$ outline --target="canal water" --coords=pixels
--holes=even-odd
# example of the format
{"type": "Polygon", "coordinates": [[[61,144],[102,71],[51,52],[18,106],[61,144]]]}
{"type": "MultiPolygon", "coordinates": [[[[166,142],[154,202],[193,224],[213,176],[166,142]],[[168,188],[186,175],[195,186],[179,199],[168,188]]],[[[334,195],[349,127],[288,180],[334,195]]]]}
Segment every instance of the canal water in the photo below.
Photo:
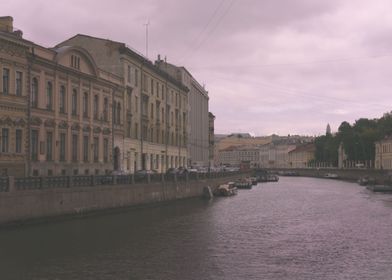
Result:
{"type": "Polygon", "coordinates": [[[73,279],[171,279],[352,279],[392,279],[392,195],[371,193],[357,184],[325,179],[281,177],[279,183],[262,183],[250,190],[240,190],[237,196],[226,198],[216,198],[211,202],[199,199],[184,200],[168,204],[129,210],[121,213],[96,216],[49,224],[43,224],[0,231],[0,280],[23,279],[73,279]]]}

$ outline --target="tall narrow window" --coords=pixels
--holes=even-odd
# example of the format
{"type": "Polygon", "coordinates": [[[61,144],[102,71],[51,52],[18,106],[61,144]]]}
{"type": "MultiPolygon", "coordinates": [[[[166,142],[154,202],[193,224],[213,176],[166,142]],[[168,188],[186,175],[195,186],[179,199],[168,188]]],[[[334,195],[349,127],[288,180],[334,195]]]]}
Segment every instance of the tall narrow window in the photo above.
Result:
{"type": "Polygon", "coordinates": [[[152,102],[151,104],[150,108],[151,106],[150,112],[151,116],[151,120],[155,119],[154,118],[154,105],[152,102]]]}
{"type": "Polygon", "coordinates": [[[47,132],[46,137],[46,160],[48,161],[52,161],[53,159],[52,153],[53,149],[53,136],[52,132],[47,132]]]}
{"type": "Polygon", "coordinates": [[[16,129],[15,140],[15,152],[17,153],[21,153],[22,151],[22,130],[20,129],[16,129]]]}
{"type": "Polygon", "coordinates": [[[47,107],[46,105],[47,110],[52,110],[53,108],[53,89],[52,84],[53,83],[49,82],[47,84],[47,107]]]}
{"type": "Polygon", "coordinates": [[[129,65],[127,71],[128,69],[127,78],[128,83],[132,82],[131,81],[131,68],[129,65]]]}
{"type": "Polygon", "coordinates": [[[109,142],[107,138],[105,138],[103,144],[104,148],[103,146],[104,158],[104,162],[106,163],[108,162],[109,148],[109,142]]]}
{"type": "Polygon", "coordinates": [[[130,111],[132,110],[132,92],[129,88],[127,91],[127,99],[128,103],[127,108],[128,106],[127,110],[130,111]]]}
{"type": "Polygon", "coordinates": [[[104,100],[103,116],[103,117],[105,121],[108,121],[108,109],[109,107],[108,102],[108,98],[105,97],[104,100]]]}
{"type": "Polygon", "coordinates": [[[72,137],[72,161],[76,162],[77,161],[78,149],[78,136],[77,134],[73,134],[72,137]]]}
{"type": "Polygon", "coordinates": [[[78,99],[78,95],[76,89],[74,89],[72,95],[72,115],[77,115],[78,99]]]}
{"type": "Polygon", "coordinates": [[[135,79],[134,84],[136,88],[138,85],[138,69],[135,69],[134,74],[135,72],[135,79]]]}
{"type": "Polygon", "coordinates": [[[9,80],[10,70],[7,68],[3,68],[3,94],[7,95],[8,93],[9,95],[9,80]]]}
{"type": "Polygon", "coordinates": [[[139,99],[136,95],[135,98],[135,112],[137,113],[138,112],[139,104],[139,99]]]}
{"type": "Polygon", "coordinates": [[[94,144],[93,148],[94,148],[93,152],[94,158],[94,162],[98,162],[99,154],[99,139],[98,137],[94,137],[94,142],[93,146],[94,144]]]}
{"type": "Polygon", "coordinates": [[[2,131],[2,135],[1,148],[1,152],[4,153],[8,153],[9,151],[9,129],[7,128],[3,128],[2,131]]]}
{"type": "Polygon", "coordinates": [[[83,95],[83,117],[88,117],[88,94],[86,91],[83,95]]]}
{"type": "Polygon", "coordinates": [[[34,162],[35,161],[38,159],[38,140],[39,142],[38,135],[38,130],[32,130],[31,133],[31,158],[34,162]]]}
{"type": "Polygon", "coordinates": [[[60,133],[60,161],[65,161],[66,145],[66,134],[64,133],[60,133]]]}
{"type": "Polygon", "coordinates": [[[89,146],[88,148],[89,142],[89,138],[88,136],[84,136],[83,139],[83,158],[84,162],[88,162],[88,158],[89,152],[88,150],[89,146]]]}
{"type": "Polygon", "coordinates": [[[117,104],[117,122],[120,126],[121,122],[121,105],[119,101],[117,104]]]}
{"type": "Polygon", "coordinates": [[[130,138],[131,136],[131,121],[128,121],[127,124],[127,137],[130,138]]]}
{"type": "Polygon", "coordinates": [[[94,119],[98,119],[98,113],[99,103],[99,99],[98,95],[96,95],[94,96],[94,100],[93,109],[94,119]]]}
{"type": "Polygon", "coordinates": [[[151,84],[150,88],[152,96],[154,93],[154,82],[152,78],[151,79],[151,84]]]}
{"type": "Polygon", "coordinates": [[[33,78],[32,80],[31,97],[31,105],[33,108],[37,108],[38,106],[38,82],[37,78],[33,78]]]}
{"type": "Polygon", "coordinates": [[[117,122],[117,104],[115,100],[113,103],[113,113],[112,111],[113,123],[116,124],[117,122]]]}
{"type": "Polygon", "coordinates": [[[66,95],[65,86],[61,86],[60,88],[59,105],[59,109],[60,113],[65,113],[66,99],[66,95]]]}
{"type": "Polygon", "coordinates": [[[17,96],[22,96],[22,83],[23,75],[21,71],[16,71],[15,84],[15,92],[17,96]]]}

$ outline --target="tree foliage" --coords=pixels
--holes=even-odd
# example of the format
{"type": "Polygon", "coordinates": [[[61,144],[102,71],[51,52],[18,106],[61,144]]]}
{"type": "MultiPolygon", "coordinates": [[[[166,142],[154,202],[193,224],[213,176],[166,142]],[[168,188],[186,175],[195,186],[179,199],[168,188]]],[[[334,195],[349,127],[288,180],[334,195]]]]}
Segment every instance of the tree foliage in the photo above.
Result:
{"type": "Polygon", "coordinates": [[[370,119],[362,118],[358,120],[352,125],[345,121],[341,123],[336,134],[332,135],[327,133],[326,135],[320,136],[315,139],[315,144],[316,148],[315,157],[316,161],[329,162],[337,166],[338,156],[338,148],[341,143],[349,160],[359,161],[370,160],[374,160],[375,152],[375,142],[389,135],[392,135],[392,112],[384,114],[380,119],[370,119]]]}

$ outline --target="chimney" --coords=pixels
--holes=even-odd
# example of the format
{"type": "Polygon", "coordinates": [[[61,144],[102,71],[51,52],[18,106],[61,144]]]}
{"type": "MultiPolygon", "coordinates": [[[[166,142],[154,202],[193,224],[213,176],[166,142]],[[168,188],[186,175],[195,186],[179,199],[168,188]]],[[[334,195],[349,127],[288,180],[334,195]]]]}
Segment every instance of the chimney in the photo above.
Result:
{"type": "Polygon", "coordinates": [[[10,32],[13,32],[13,18],[10,16],[2,16],[4,17],[0,17],[0,31],[12,33],[10,32]]]}

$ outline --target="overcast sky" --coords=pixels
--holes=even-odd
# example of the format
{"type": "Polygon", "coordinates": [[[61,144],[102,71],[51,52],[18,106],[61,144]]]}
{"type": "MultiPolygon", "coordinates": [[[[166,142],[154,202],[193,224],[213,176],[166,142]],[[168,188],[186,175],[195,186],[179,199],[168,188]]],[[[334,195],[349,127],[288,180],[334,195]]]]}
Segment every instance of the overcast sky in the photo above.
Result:
{"type": "Polygon", "coordinates": [[[145,24],[149,21],[149,58],[154,61],[158,53],[172,63],[186,67],[201,84],[205,84],[210,96],[210,111],[216,115],[215,133],[250,132],[256,135],[289,134],[320,135],[324,133],[328,122],[335,132],[342,121],[353,122],[360,117],[375,118],[392,109],[392,0],[244,0],[114,0],[110,1],[82,0],[53,1],[45,0],[14,0],[2,2],[1,13],[14,17],[14,27],[23,30],[25,38],[45,46],[50,47],[78,33],[101,37],[123,42],[146,55],[145,38],[145,24]]]}

